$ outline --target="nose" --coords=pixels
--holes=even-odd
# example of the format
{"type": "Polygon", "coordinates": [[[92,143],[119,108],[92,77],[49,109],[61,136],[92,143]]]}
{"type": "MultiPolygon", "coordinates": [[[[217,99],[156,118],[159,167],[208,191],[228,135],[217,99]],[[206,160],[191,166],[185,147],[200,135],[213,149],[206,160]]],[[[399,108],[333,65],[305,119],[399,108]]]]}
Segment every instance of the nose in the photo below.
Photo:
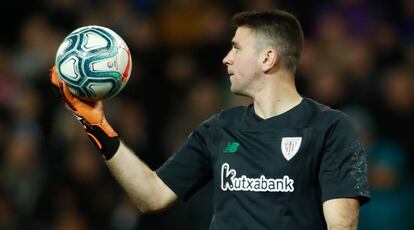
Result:
{"type": "Polygon", "coordinates": [[[230,50],[225,57],[224,57],[222,61],[224,63],[222,64],[229,65],[231,64],[230,57],[230,50]]]}

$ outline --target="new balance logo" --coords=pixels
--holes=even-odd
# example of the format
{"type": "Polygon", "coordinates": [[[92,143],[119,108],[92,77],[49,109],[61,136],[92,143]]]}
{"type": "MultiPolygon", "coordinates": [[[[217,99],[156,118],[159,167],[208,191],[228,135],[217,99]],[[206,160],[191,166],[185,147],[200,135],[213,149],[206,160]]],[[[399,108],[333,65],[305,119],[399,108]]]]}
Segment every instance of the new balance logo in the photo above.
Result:
{"type": "Polygon", "coordinates": [[[265,192],[293,192],[294,190],[293,183],[294,185],[294,180],[289,178],[286,174],[282,179],[276,178],[277,179],[270,178],[266,178],[263,174],[258,178],[249,178],[244,175],[240,177],[236,177],[237,173],[235,169],[230,169],[229,163],[223,163],[221,171],[221,189],[224,191],[242,191],[265,192]]]}
{"type": "Polygon", "coordinates": [[[225,153],[235,153],[238,149],[240,145],[240,143],[236,142],[228,142],[224,150],[225,153]]]}

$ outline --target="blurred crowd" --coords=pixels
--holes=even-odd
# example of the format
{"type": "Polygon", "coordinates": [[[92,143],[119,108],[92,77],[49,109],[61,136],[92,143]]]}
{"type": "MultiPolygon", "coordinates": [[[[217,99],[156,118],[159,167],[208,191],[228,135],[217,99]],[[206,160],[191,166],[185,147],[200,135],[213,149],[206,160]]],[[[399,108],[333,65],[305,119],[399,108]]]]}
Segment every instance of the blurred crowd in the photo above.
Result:
{"type": "Polygon", "coordinates": [[[132,52],[133,70],[128,84],[119,96],[105,102],[105,109],[110,122],[121,137],[151,168],[156,169],[181,145],[193,128],[205,119],[224,108],[252,103],[248,99],[231,95],[227,75],[222,60],[229,48],[234,29],[228,24],[232,15],[242,10],[284,9],[296,15],[302,23],[306,38],[305,47],[297,73],[298,88],[302,94],[349,114],[355,124],[368,154],[369,176],[372,192],[372,201],[361,209],[360,229],[414,229],[414,135],[410,132],[414,131],[414,0],[388,1],[360,0],[309,1],[233,0],[38,0],[6,4],[3,9],[14,16],[2,16],[2,32],[0,51],[0,229],[207,229],[212,215],[212,189],[209,184],[187,202],[181,202],[165,212],[152,215],[141,215],[110,174],[100,156],[72,115],[68,112],[50,87],[48,72],[53,63],[58,46],[69,32],[83,25],[101,25],[111,28],[123,37],[132,52]]]}

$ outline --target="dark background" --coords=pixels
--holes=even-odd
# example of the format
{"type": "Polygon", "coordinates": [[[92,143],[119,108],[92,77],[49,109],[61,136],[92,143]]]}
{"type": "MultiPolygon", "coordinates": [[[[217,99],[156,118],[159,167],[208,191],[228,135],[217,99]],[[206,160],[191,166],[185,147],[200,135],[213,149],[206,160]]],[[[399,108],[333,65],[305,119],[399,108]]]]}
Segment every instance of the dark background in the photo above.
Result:
{"type": "Polygon", "coordinates": [[[8,1],[2,5],[0,49],[0,229],[207,229],[212,215],[212,188],[207,186],[185,203],[180,203],[165,212],[149,216],[139,214],[126,195],[108,172],[103,161],[71,114],[67,112],[50,87],[48,80],[48,70],[53,65],[56,49],[67,34],[80,26],[93,25],[107,26],[117,32],[128,44],[133,56],[133,70],[129,83],[119,96],[105,102],[107,117],[122,138],[151,168],[156,169],[180,146],[194,127],[208,117],[224,108],[249,103],[248,99],[230,95],[229,85],[222,59],[230,47],[230,41],[234,31],[229,25],[229,20],[234,13],[244,10],[281,8],[295,14],[302,23],[306,39],[305,47],[297,74],[297,85],[302,94],[350,114],[368,151],[370,180],[373,201],[361,209],[360,229],[413,229],[414,221],[413,201],[414,143],[412,132],[414,124],[414,0],[390,1],[352,0],[318,1],[295,1],[248,0],[240,1],[210,0],[126,0],[122,1],[108,0],[40,0],[35,1],[8,1]]]}

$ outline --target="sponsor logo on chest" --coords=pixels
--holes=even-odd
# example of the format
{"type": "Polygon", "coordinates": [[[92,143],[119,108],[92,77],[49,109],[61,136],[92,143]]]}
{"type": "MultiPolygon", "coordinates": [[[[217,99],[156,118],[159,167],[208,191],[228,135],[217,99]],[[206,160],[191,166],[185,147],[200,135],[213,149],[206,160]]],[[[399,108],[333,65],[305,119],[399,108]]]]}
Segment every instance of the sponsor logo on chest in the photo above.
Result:
{"type": "Polygon", "coordinates": [[[265,192],[294,192],[294,180],[289,178],[290,177],[286,175],[281,178],[267,178],[263,175],[257,178],[250,178],[244,175],[240,177],[236,177],[237,173],[235,169],[231,169],[229,163],[223,163],[221,170],[221,189],[224,191],[242,191],[265,192]]]}

